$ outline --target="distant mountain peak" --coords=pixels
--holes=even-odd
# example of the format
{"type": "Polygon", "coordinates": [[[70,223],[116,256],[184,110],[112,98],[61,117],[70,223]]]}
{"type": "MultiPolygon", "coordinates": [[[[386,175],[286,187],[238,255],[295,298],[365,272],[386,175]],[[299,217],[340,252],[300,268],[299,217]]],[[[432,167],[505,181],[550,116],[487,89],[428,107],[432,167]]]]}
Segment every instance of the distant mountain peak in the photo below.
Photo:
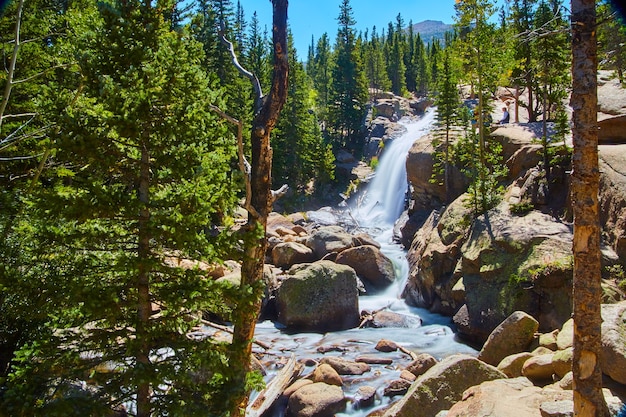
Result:
{"type": "Polygon", "coordinates": [[[418,23],[413,24],[413,29],[414,33],[419,33],[421,37],[424,42],[431,42],[435,38],[443,41],[445,32],[453,30],[453,25],[444,23],[442,21],[430,20],[425,20],[418,23]]]}

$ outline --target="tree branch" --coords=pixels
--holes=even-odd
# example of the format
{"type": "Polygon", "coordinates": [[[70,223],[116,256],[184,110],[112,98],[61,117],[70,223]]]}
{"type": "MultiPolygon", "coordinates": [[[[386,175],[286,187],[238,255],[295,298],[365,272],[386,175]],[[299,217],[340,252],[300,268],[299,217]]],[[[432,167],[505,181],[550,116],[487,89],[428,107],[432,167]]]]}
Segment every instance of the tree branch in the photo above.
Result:
{"type": "Polygon", "coordinates": [[[257,76],[251,72],[245,69],[239,62],[235,52],[234,45],[226,38],[225,33],[225,29],[223,23],[222,23],[218,32],[222,43],[227,47],[230,53],[232,62],[236,68],[241,74],[250,79],[256,96],[255,100],[254,109],[255,115],[261,109],[263,102],[263,95],[261,87],[260,82],[257,76]]]}
{"type": "Polygon", "coordinates": [[[15,28],[15,43],[9,65],[5,87],[5,88],[0,106],[0,132],[1,132],[3,116],[6,109],[13,85],[13,81],[17,58],[20,46],[20,41],[21,19],[23,10],[24,0],[19,0],[17,8],[17,12],[15,28]]]}
{"type": "Polygon", "coordinates": [[[256,209],[250,205],[252,191],[251,190],[251,183],[250,179],[251,173],[251,167],[245,157],[243,146],[243,123],[237,119],[224,112],[216,106],[209,104],[209,108],[217,113],[226,120],[237,126],[237,137],[239,161],[239,168],[244,175],[244,179],[246,190],[246,195],[244,204],[244,208],[249,212],[256,216],[258,216],[256,209]]]}

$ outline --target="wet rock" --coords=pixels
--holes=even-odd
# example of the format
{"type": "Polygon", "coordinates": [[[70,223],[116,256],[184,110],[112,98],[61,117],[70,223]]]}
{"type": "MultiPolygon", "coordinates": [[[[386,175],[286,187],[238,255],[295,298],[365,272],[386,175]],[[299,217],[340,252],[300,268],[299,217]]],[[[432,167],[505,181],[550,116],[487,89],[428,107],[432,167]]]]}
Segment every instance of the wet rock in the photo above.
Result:
{"type": "Polygon", "coordinates": [[[406,395],[385,412],[385,417],[431,417],[443,410],[449,409],[452,405],[461,400],[464,391],[470,387],[481,384],[482,382],[495,379],[506,378],[504,374],[494,367],[467,355],[454,355],[444,359],[430,369],[413,383],[406,395]]]}
{"type": "Polygon", "coordinates": [[[312,375],[312,379],[314,383],[318,382],[322,382],[330,385],[343,386],[343,381],[338,372],[329,365],[327,364],[321,364],[315,368],[312,375]]]}
{"type": "Polygon", "coordinates": [[[318,260],[330,253],[338,253],[344,250],[355,246],[354,240],[353,236],[348,233],[342,228],[339,226],[324,226],[312,232],[306,240],[305,245],[312,249],[318,260]]]}
{"type": "Polygon", "coordinates": [[[364,245],[346,249],[339,253],[335,262],[337,263],[351,266],[365,285],[368,292],[386,288],[395,281],[395,273],[392,261],[375,246],[368,245],[364,245]]]}
{"type": "Polygon", "coordinates": [[[400,378],[408,381],[411,382],[415,381],[417,378],[417,376],[405,369],[401,371],[400,378]]]}
{"type": "Polygon", "coordinates": [[[370,366],[365,363],[360,363],[357,361],[353,361],[345,359],[340,357],[334,356],[329,356],[321,359],[320,362],[322,364],[326,364],[330,366],[340,375],[361,375],[371,370],[370,366]]]}
{"type": "Polygon", "coordinates": [[[533,341],[534,335],[540,325],[533,317],[521,311],[514,312],[492,331],[480,352],[477,358],[489,364],[496,366],[507,356],[525,351],[533,341]]]}
{"type": "Polygon", "coordinates": [[[389,311],[379,311],[372,315],[371,319],[365,323],[365,327],[384,328],[388,327],[407,328],[416,328],[421,326],[421,320],[419,317],[409,316],[389,311]]]}
{"type": "Polygon", "coordinates": [[[411,386],[411,382],[405,379],[398,379],[391,381],[388,385],[384,390],[383,395],[388,397],[392,397],[400,395],[403,395],[407,393],[410,386],[411,386]]]}
{"type": "Polygon", "coordinates": [[[365,233],[359,233],[355,235],[354,234],[354,239],[356,242],[357,246],[364,245],[368,245],[373,246],[379,249],[381,248],[381,245],[372,237],[369,234],[365,233]]]}
{"type": "Polygon", "coordinates": [[[389,365],[393,363],[393,359],[386,357],[377,356],[373,355],[360,355],[355,359],[357,363],[358,362],[368,364],[389,365]]]}
{"type": "Polygon", "coordinates": [[[284,278],[276,294],[276,307],[278,315],[278,321],[289,328],[301,330],[324,332],[348,329],[358,326],[360,318],[358,308],[357,278],[353,269],[344,265],[339,265],[329,261],[320,261],[310,264],[300,264],[292,267],[284,278]]]}
{"type": "Polygon", "coordinates": [[[308,247],[302,244],[294,242],[284,242],[276,245],[272,250],[272,257],[274,265],[275,265],[281,268],[288,268],[295,264],[304,263],[310,263],[315,261],[315,256],[312,250],[308,247]]]}
{"type": "Polygon", "coordinates": [[[435,365],[437,361],[432,355],[425,353],[420,353],[405,369],[413,374],[418,377],[423,374],[435,365]]]}
{"type": "Polygon", "coordinates": [[[331,417],[336,413],[341,412],[345,409],[346,401],[343,391],[340,387],[319,382],[301,387],[289,397],[288,406],[286,412],[286,417],[331,417]]]}
{"type": "Polygon", "coordinates": [[[357,391],[353,400],[354,406],[358,409],[371,407],[374,403],[376,398],[376,389],[370,386],[361,386],[357,391]]]}
{"type": "Polygon", "coordinates": [[[395,342],[388,340],[384,339],[382,339],[376,344],[375,348],[377,351],[384,352],[393,352],[398,350],[398,346],[395,342]]]}
{"type": "Polygon", "coordinates": [[[297,380],[283,391],[282,395],[287,398],[289,397],[295,392],[302,387],[306,385],[312,384],[313,382],[311,379],[303,378],[297,380]]]}
{"type": "Polygon", "coordinates": [[[600,360],[603,372],[614,380],[622,384],[626,384],[626,300],[617,304],[607,305],[602,305],[602,316],[603,320],[602,327],[602,348],[600,360]]]}

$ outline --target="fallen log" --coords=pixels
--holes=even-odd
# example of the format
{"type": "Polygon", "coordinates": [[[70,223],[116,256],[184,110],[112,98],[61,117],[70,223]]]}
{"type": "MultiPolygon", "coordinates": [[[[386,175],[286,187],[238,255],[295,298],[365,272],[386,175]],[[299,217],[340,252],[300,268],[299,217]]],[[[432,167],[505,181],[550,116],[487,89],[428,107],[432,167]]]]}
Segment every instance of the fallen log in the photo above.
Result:
{"type": "Polygon", "coordinates": [[[285,365],[258,395],[248,406],[246,410],[246,417],[260,417],[269,409],[285,390],[300,374],[302,370],[302,366],[296,361],[295,354],[294,353],[285,365]]]}

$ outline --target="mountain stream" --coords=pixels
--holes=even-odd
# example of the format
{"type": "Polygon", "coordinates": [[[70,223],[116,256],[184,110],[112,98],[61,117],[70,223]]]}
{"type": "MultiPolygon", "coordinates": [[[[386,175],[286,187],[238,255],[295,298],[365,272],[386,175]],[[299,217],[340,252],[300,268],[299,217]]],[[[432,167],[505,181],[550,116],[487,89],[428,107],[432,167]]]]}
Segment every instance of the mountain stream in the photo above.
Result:
{"type": "MultiPolygon", "coordinates": [[[[421,119],[413,120],[405,118],[400,121],[406,128],[406,132],[389,143],[385,149],[373,178],[367,188],[350,203],[341,208],[335,208],[306,213],[310,219],[323,224],[339,224],[352,231],[368,233],[380,243],[381,249],[394,263],[396,271],[396,282],[387,291],[374,295],[364,295],[359,298],[360,311],[372,311],[386,309],[421,321],[421,326],[410,328],[359,328],[324,334],[305,333],[289,334],[281,331],[276,324],[269,321],[257,324],[256,339],[273,347],[268,351],[262,351],[263,357],[274,356],[274,366],[268,366],[266,377],[269,381],[292,353],[301,361],[309,361],[302,375],[306,375],[312,371],[315,363],[325,356],[333,355],[352,360],[360,356],[382,356],[393,361],[389,365],[372,365],[372,371],[359,376],[342,376],[344,393],[349,400],[345,411],[335,416],[363,417],[399,398],[384,396],[384,389],[391,381],[398,379],[402,369],[411,362],[411,357],[401,350],[430,354],[439,360],[454,353],[476,354],[475,350],[457,340],[450,318],[431,313],[426,310],[409,306],[399,297],[407,279],[409,270],[404,248],[393,241],[394,224],[404,210],[408,184],[405,164],[406,156],[413,143],[429,131],[434,121],[434,110],[430,109],[421,119]],[[358,408],[357,391],[362,385],[369,385],[377,390],[375,404],[366,408],[358,408]],[[381,339],[391,340],[404,349],[388,353],[377,352],[374,348],[381,339]]],[[[272,417],[283,417],[284,405],[274,408],[272,417]]]]}

